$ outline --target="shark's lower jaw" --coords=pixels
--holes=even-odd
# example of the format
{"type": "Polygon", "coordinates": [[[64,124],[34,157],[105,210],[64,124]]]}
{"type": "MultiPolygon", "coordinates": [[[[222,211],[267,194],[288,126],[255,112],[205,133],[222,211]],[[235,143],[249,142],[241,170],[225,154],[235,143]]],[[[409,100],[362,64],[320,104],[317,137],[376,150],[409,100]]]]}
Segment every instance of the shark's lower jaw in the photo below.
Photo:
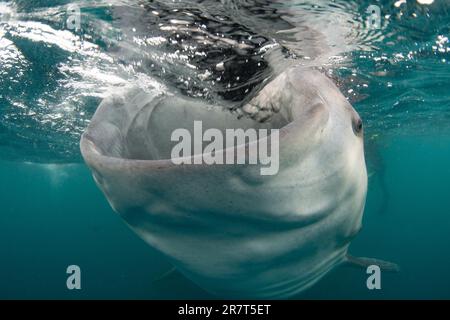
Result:
{"type": "MultiPolygon", "coordinates": [[[[142,239],[165,254],[172,263],[184,275],[202,288],[218,297],[233,299],[285,299],[297,295],[314,285],[331,270],[344,261],[347,253],[348,242],[318,242],[326,236],[317,230],[327,230],[328,218],[310,225],[291,229],[281,224],[277,226],[273,222],[255,227],[256,221],[240,219],[232,219],[227,223],[222,222],[226,217],[212,217],[207,218],[207,214],[199,214],[193,220],[181,218],[180,225],[160,218],[152,218],[154,210],[144,211],[122,215],[142,239]],[[311,237],[317,239],[318,243],[308,243],[299,239],[311,237]],[[233,229],[233,223],[239,224],[233,229]],[[194,220],[202,220],[201,224],[194,220]]],[[[176,219],[172,214],[171,221],[176,219]]]]}

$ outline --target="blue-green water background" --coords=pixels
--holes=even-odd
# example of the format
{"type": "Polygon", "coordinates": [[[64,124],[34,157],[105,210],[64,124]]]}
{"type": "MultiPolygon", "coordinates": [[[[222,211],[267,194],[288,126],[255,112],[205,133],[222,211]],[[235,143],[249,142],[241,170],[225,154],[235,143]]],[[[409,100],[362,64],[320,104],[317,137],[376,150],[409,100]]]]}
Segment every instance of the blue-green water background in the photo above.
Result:
{"type": "MultiPolygon", "coordinates": [[[[0,191],[2,202],[2,213],[0,217],[0,253],[1,259],[0,298],[104,298],[143,299],[214,298],[177,273],[155,281],[167,266],[160,255],[151,249],[131,231],[111,209],[91,178],[90,173],[84,165],[26,165],[2,161],[0,171],[0,191]],[[80,265],[82,272],[82,291],[69,291],[66,287],[66,267],[72,264],[80,265]]],[[[365,270],[342,266],[329,274],[320,283],[297,298],[378,299],[402,298],[415,299],[450,299],[450,257],[449,252],[450,226],[448,182],[450,178],[450,138],[442,136],[424,137],[392,137],[388,138],[382,153],[386,166],[386,182],[390,199],[386,212],[379,213],[380,185],[375,181],[370,181],[363,228],[351,247],[351,254],[378,257],[397,262],[401,267],[401,272],[396,274],[382,273],[382,291],[369,291],[366,286],[365,270]]]]}
{"type": "MultiPolygon", "coordinates": [[[[0,163],[0,299],[23,298],[123,298],[154,299],[214,298],[177,273],[158,279],[169,267],[160,254],[154,251],[135,235],[112,210],[95,184],[87,167],[80,162],[76,144],[84,125],[80,118],[89,118],[102,96],[95,94],[77,100],[87,114],[63,123],[55,122],[52,144],[40,137],[52,132],[44,126],[32,131],[34,122],[21,126],[29,110],[54,111],[45,107],[52,103],[57,104],[66,91],[59,92],[61,73],[56,76],[50,71],[55,64],[65,60],[67,54],[54,46],[43,47],[15,38],[17,45],[39,71],[24,75],[26,80],[12,81],[10,75],[17,73],[20,64],[1,79],[0,111],[1,121],[0,132],[2,159],[0,163]],[[82,290],[69,291],[66,287],[66,267],[73,264],[80,265],[82,273],[82,290]],[[14,102],[24,104],[26,111],[14,113],[14,102]],[[39,94],[45,87],[54,93],[50,98],[39,94]],[[64,137],[67,127],[73,136],[64,137]],[[39,106],[34,105],[37,100],[46,102],[39,106]],[[72,156],[76,161],[67,161],[72,156]]],[[[358,95],[352,102],[366,123],[366,151],[370,177],[368,195],[362,230],[352,243],[350,251],[353,255],[375,257],[399,263],[402,271],[396,274],[382,273],[382,291],[367,290],[365,270],[343,267],[335,269],[315,286],[296,298],[389,299],[393,298],[426,299],[450,298],[450,149],[450,71],[448,50],[444,42],[444,52],[434,49],[437,36],[449,36],[449,16],[447,12],[425,12],[414,26],[404,21],[392,24],[384,30],[386,37],[381,42],[380,49],[370,53],[353,51],[353,65],[338,69],[343,93],[352,88],[358,95]],[[406,40],[389,44],[394,35],[403,34],[406,40]],[[409,59],[397,59],[400,52],[405,56],[412,50],[416,53],[409,59]]],[[[393,1],[382,1],[383,7],[392,7],[393,1]]],[[[45,1],[33,1],[39,9],[45,1]]],[[[2,65],[2,72],[11,66],[2,65]]],[[[71,1],[57,1],[62,5],[71,1]]]]}

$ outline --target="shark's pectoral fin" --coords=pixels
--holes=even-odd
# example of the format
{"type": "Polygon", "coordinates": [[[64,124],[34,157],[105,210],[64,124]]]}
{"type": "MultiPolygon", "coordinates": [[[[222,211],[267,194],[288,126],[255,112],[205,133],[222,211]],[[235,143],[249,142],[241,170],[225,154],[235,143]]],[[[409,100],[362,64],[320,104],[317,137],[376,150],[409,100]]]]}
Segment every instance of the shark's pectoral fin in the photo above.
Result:
{"type": "Polygon", "coordinates": [[[169,277],[176,272],[176,268],[174,267],[173,267],[168,270],[164,272],[160,275],[156,277],[152,280],[152,283],[155,283],[163,280],[169,277]]]}
{"type": "Polygon", "coordinates": [[[397,264],[390,262],[382,260],[372,258],[360,257],[355,257],[348,254],[347,255],[344,262],[347,265],[353,266],[361,268],[366,268],[372,265],[374,265],[379,266],[381,270],[389,272],[399,272],[400,268],[397,264]]]}

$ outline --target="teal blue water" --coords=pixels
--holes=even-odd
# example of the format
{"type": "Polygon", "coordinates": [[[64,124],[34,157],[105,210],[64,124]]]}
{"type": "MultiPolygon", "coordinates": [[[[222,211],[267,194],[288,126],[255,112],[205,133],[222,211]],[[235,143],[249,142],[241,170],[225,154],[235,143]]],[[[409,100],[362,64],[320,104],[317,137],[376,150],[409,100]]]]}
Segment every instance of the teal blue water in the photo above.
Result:
{"type": "MultiPolygon", "coordinates": [[[[3,211],[0,216],[0,254],[2,258],[0,269],[0,298],[61,298],[65,299],[86,298],[158,299],[199,298],[213,298],[176,272],[158,280],[167,266],[160,255],[149,247],[132,232],[110,208],[84,165],[42,165],[2,162],[0,169],[0,191],[3,211]],[[66,267],[73,264],[80,265],[82,272],[82,291],[69,291],[66,287],[66,267]]],[[[341,266],[298,298],[327,299],[389,299],[393,298],[422,299],[450,299],[450,258],[449,254],[450,202],[447,185],[450,180],[450,136],[406,137],[388,136],[380,155],[386,163],[385,174],[389,202],[384,212],[380,212],[380,199],[384,196],[375,174],[370,180],[363,229],[353,242],[350,250],[352,254],[378,257],[398,263],[402,271],[394,274],[382,273],[381,291],[369,291],[366,286],[367,275],[364,270],[341,266]]]]}
{"type": "MultiPolygon", "coordinates": [[[[138,238],[113,211],[94,182],[78,151],[78,140],[101,99],[128,81],[147,81],[144,75],[156,74],[189,95],[195,96],[199,92],[212,92],[203,98],[215,100],[217,91],[222,99],[233,100],[223,90],[234,73],[222,76],[227,80],[208,83],[200,90],[197,84],[176,78],[172,74],[191,75],[178,55],[169,63],[149,56],[146,65],[134,62],[142,61],[142,53],[130,54],[130,43],[122,47],[117,44],[117,30],[124,27],[120,19],[137,8],[138,1],[117,1],[117,11],[108,9],[103,1],[77,2],[82,8],[84,27],[89,31],[81,39],[77,33],[66,30],[61,22],[71,1],[0,1],[0,12],[3,16],[0,28],[0,299],[24,298],[65,299],[92,298],[156,299],[215,298],[176,272],[164,275],[169,266],[161,255],[138,238]],[[66,286],[66,267],[79,264],[82,274],[82,289],[70,291],[66,286]]],[[[333,77],[361,115],[365,124],[366,157],[369,174],[369,188],[362,230],[352,243],[350,251],[353,255],[374,257],[395,262],[401,267],[400,273],[382,273],[382,290],[367,290],[365,270],[339,266],[312,288],[295,298],[306,299],[450,299],[450,143],[450,48],[447,37],[450,33],[450,10],[443,0],[428,6],[420,5],[415,1],[408,1],[408,5],[395,6],[396,1],[376,1],[382,8],[385,21],[382,29],[366,34],[356,42],[362,45],[345,55],[346,61],[333,67],[333,77]]],[[[370,2],[335,2],[323,12],[346,9],[358,23],[370,2]]],[[[205,60],[193,60],[203,72],[219,58],[249,55],[253,53],[232,53],[228,47],[220,47],[223,56],[210,56],[205,60]]],[[[259,57],[248,67],[251,72],[242,76],[247,84],[258,80],[268,70],[258,69],[259,57]]],[[[233,39],[244,32],[253,33],[251,26],[242,29],[222,31],[233,39]]],[[[148,50],[159,54],[174,48],[157,46],[148,50]]],[[[235,82],[230,87],[237,97],[243,84],[235,82]]],[[[139,16],[136,33],[142,31],[141,25],[150,22],[139,16]]],[[[260,38],[260,46],[272,43],[271,37],[260,38]]],[[[150,30],[152,37],[165,36],[150,30]]]]}

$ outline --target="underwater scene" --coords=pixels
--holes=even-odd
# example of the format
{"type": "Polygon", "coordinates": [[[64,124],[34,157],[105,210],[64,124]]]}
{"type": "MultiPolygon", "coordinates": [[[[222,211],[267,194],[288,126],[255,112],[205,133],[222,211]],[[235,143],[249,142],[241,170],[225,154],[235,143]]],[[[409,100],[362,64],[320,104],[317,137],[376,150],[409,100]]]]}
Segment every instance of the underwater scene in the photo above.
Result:
{"type": "Polygon", "coordinates": [[[271,299],[450,299],[450,17],[450,0],[373,0],[369,1],[275,0],[13,0],[0,3],[0,299],[271,299]]]}

